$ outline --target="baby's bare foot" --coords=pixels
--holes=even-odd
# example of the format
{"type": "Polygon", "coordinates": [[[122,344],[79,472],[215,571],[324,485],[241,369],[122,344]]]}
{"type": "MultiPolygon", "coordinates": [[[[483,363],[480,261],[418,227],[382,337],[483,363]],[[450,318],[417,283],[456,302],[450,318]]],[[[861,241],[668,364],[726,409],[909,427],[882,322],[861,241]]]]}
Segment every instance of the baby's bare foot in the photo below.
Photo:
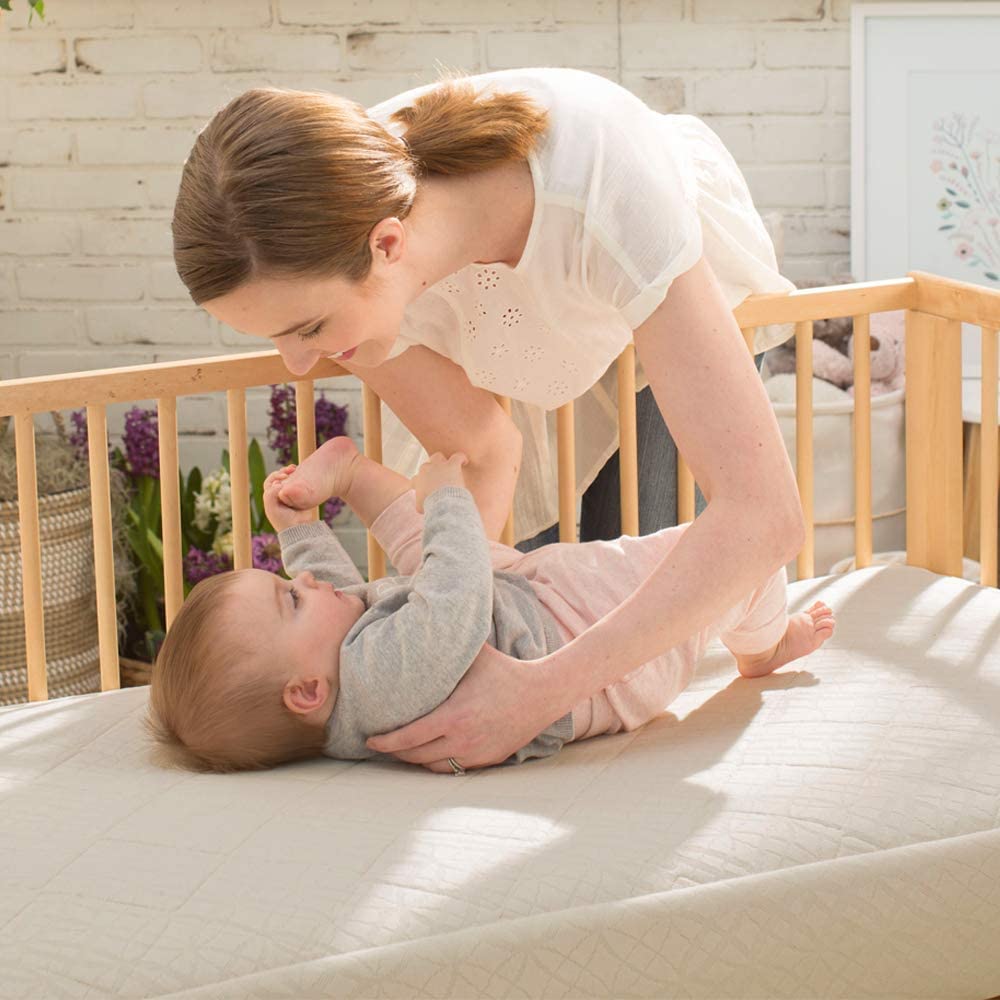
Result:
{"type": "Polygon", "coordinates": [[[290,473],[279,491],[279,499],[289,506],[300,510],[318,506],[331,497],[344,498],[349,490],[360,454],[350,437],[338,436],[325,442],[290,473]]]}
{"type": "Polygon", "coordinates": [[[821,602],[817,601],[806,611],[790,616],[785,634],[773,648],[757,654],[735,654],[739,672],[746,677],[758,677],[766,675],[778,668],[817,649],[833,634],[835,620],[832,610],[821,602]]]}

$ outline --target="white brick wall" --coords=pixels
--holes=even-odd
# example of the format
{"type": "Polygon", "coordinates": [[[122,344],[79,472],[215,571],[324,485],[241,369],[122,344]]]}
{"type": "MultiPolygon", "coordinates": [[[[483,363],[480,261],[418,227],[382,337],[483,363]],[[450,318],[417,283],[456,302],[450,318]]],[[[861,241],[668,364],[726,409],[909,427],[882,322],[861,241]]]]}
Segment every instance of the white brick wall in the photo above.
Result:
{"type": "MultiPolygon", "coordinates": [[[[12,13],[0,16],[0,378],[261,349],[267,345],[224,328],[191,304],[172,267],[169,222],[181,165],[199,128],[229,98],[256,84],[329,89],[368,105],[436,77],[435,62],[476,72],[533,64],[577,66],[616,79],[659,111],[699,114],[718,132],[741,164],[760,212],[779,211],[785,216],[785,271],[791,278],[832,278],[849,267],[849,0],[432,0],[49,0],[47,18],[28,25],[27,0],[14,0],[12,13]]],[[[225,403],[205,397],[180,402],[184,463],[217,464],[225,403]]],[[[351,433],[361,431],[358,384],[344,380],[332,396],[351,405],[351,433]]],[[[249,396],[250,429],[264,440],[267,390],[249,396]]],[[[111,412],[112,433],[121,432],[121,412],[111,412]]]]}

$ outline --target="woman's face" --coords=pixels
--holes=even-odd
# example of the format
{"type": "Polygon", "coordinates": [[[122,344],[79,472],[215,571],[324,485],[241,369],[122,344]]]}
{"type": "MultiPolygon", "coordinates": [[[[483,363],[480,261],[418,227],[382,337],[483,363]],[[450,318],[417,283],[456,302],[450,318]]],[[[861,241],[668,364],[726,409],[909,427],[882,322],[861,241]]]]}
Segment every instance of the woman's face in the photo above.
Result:
{"type": "Polygon", "coordinates": [[[256,279],[231,292],[201,304],[211,315],[239,332],[270,339],[278,350],[290,372],[298,376],[305,375],[319,359],[343,354],[352,366],[373,367],[385,361],[398,335],[407,301],[399,282],[380,281],[373,268],[363,282],[355,283],[339,278],[256,279]]]}

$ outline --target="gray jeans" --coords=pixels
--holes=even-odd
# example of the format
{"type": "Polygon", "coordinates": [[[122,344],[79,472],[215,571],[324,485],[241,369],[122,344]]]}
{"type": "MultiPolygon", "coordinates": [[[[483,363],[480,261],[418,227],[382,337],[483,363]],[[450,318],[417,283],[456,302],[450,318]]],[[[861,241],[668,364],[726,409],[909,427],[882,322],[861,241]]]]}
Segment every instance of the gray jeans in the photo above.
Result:
{"type": "MultiPolygon", "coordinates": [[[[677,523],[677,449],[653,396],[649,386],[636,394],[636,414],[639,500],[639,535],[646,535],[677,523]]],[[[619,455],[616,450],[583,495],[581,507],[580,541],[617,538],[621,533],[619,455]]],[[[518,551],[526,552],[558,540],[558,522],[535,535],[516,544],[518,551]]],[[[696,483],[696,516],[705,509],[706,501],[696,483]]],[[[759,373],[765,356],[761,352],[754,359],[759,373]]]]}

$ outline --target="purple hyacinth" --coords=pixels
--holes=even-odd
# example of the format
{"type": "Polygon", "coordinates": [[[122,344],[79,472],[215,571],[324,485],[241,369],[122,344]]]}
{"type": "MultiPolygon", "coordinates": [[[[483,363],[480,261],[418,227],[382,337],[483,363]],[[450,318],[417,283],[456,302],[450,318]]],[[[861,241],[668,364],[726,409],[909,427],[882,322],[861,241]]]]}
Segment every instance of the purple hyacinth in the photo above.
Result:
{"type": "Polygon", "coordinates": [[[278,574],[282,570],[281,555],[281,549],[276,535],[272,533],[262,533],[252,537],[251,541],[252,549],[252,563],[255,568],[278,574]]]}
{"type": "Polygon", "coordinates": [[[340,498],[333,497],[327,500],[324,504],[322,510],[322,514],[324,522],[332,526],[333,521],[343,508],[344,504],[340,498]]]}
{"type": "Polygon", "coordinates": [[[71,411],[70,416],[74,429],[69,436],[69,440],[75,451],[78,458],[86,459],[88,455],[88,429],[85,409],[71,411]]]}
{"type": "MultiPolygon", "coordinates": [[[[277,454],[279,466],[291,463],[297,437],[295,396],[294,387],[287,385],[272,385],[269,411],[270,421],[267,433],[268,443],[277,454]]],[[[324,390],[320,390],[320,397],[314,402],[317,446],[333,437],[345,434],[348,407],[338,405],[325,397],[324,390]]]]}
{"type": "Polygon", "coordinates": [[[194,584],[206,578],[232,569],[232,561],[230,557],[212,552],[205,552],[191,545],[184,560],[184,568],[185,576],[189,583],[194,584]]]}
{"type": "Polygon", "coordinates": [[[158,425],[156,410],[134,406],[125,414],[125,427],[123,435],[129,470],[133,475],[147,475],[159,479],[158,425]]]}

